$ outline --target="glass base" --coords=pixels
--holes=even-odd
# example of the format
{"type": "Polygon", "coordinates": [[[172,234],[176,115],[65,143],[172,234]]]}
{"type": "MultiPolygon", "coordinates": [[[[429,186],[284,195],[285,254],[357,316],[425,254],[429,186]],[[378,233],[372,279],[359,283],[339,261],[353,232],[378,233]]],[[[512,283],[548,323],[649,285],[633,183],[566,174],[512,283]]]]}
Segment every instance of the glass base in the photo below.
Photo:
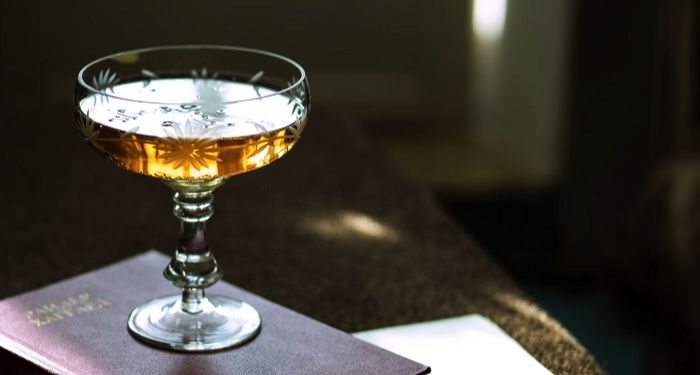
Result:
{"type": "Polygon", "coordinates": [[[208,351],[226,348],[242,344],[252,339],[259,331],[261,324],[261,320],[257,311],[247,303],[234,299],[217,295],[209,296],[202,300],[199,306],[200,312],[193,314],[182,310],[182,295],[176,295],[152,300],[138,307],[132,311],[128,321],[128,328],[135,337],[150,344],[161,347],[181,351],[208,351]]]}

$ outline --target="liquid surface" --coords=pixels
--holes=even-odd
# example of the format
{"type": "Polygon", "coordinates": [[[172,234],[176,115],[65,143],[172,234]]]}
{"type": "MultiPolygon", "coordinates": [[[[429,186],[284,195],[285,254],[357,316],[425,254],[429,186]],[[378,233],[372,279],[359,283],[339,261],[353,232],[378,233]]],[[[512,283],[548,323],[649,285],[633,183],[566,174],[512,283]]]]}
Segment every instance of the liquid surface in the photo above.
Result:
{"type": "Polygon", "coordinates": [[[275,95],[271,90],[252,84],[215,79],[169,78],[138,81],[114,85],[105,91],[113,97],[99,94],[89,95],[80,101],[77,123],[86,141],[120,167],[134,172],[159,178],[185,180],[195,179],[202,180],[231,176],[264,166],[284,155],[297,142],[306,122],[306,114],[301,99],[293,94],[275,95]],[[230,104],[230,102],[247,98],[257,99],[230,104]]]}

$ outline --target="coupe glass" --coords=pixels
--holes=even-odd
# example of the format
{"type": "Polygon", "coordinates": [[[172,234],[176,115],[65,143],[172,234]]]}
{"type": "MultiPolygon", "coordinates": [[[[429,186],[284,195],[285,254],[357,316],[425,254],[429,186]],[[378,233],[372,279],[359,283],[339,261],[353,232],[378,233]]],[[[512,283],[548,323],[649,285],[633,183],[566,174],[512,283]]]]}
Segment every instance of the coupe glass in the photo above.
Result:
{"type": "Polygon", "coordinates": [[[213,191],[231,176],[263,167],[287,153],[298,141],[306,123],[310,104],[307,80],[303,68],[291,59],[272,53],[248,48],[204,45],[187,45],[150,48],[118,53],[95,60],[80,70],[75,88],[74,112],[77,126],[86,142],[115,165],[129,171],[160,179],[174,190],[174,215],[181,220],[181,236],[173,258],[164,271],[165,278],[181,289],[181,294],[155,299],[135,308],[128,319],[128,328],[133,335],[150,344],[182,351],[202,351],[219,349],[243,343],[255,337],[261,326],[260,316],[252,306],[235,298],[205,294],[205,289],[218,281],[223,275],[204,237],[205,223],[212,215],[213,191]]]}

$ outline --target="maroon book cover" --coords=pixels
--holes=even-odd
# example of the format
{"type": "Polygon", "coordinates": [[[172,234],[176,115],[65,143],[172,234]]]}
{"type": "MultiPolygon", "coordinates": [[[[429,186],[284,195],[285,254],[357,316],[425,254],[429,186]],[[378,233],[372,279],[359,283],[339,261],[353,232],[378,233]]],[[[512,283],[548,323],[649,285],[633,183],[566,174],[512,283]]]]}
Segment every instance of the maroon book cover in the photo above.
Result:
{"type": "Polygon", "coordinates": [[[244,300],[257,309],[262,319],[262,328],[258,336],[250,342],[240,347],[216,352],[191,354],[162,350],[146,345],[132,337],[127,331],[126,320],[131,310],[140,304],[153,298],[176,293],[176,289],[162,278],[161,271],[170,259],[155,251],[150,251],[124,261],[17,296],[0,301],[0,346],[32,362],[53,373],[62,374],[197,374],[424,374],[430,371],[427,367],[355,338],[350,335],[288,309],[222,281],[209,289],[213,293],[226,295],[244,300]]]}

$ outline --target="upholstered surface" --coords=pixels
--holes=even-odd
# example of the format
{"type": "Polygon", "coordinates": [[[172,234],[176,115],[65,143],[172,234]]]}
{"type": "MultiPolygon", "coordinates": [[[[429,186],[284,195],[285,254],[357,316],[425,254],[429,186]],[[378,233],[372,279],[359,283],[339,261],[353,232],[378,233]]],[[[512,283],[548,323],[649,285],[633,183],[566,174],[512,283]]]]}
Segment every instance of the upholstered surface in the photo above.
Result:
{"type": "MultiPolygon", "coordinates": [[[[347,332],[474,313],[479,313],[493,320],[555,374],[582,374],[603,372],[586,350],[568,332],[530,300],[493,260],[442,212],[427,193],[402,179],[383,161],[381,155],[352,124],[316,109],[299,145],[284,158],[263,169],[231,179],[215,193],[215,214],[208,227],[209,241],[225,273],[225,280],[347,332]]],[[[3,118],[3,125],[15,129],[2,148],[5,177],[2,184],[3,207],[0,240],[0,297],[4,298],[75,275],[155,247],[167,253],[177,242],[178,223],[171,213],[171,191],[158,181],[120,171],[89,149],[73,126],[69,108],[42,108],[41,121],[18,115],[23,112],[15,109],[3,118]]]]}

